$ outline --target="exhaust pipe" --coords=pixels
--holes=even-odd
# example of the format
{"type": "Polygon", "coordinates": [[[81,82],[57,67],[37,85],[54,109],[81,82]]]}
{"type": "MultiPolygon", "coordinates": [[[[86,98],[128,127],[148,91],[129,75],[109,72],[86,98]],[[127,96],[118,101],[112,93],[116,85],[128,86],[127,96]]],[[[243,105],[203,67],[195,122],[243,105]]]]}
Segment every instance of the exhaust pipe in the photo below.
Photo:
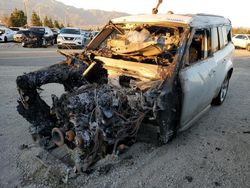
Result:
{"type": "Polygon", "coordinates": [[[60,147],[60,146],[64,145],[65,141],[65,135],[64,131],[58,128],[53,128],[52,131],[52,140],[56,145],[60,147]]]}

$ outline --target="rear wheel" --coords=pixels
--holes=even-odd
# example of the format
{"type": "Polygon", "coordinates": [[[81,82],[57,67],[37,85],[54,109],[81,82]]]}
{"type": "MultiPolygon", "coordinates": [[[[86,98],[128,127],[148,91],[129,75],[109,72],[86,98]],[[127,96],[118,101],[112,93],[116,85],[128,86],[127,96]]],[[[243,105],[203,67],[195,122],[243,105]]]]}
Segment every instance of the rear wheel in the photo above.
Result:
{"type": "Polygon", "coordinates": [[[44,48],[48,48],[47,47],[48,44],[46,39],[43,39],[42,41],[42,45],[44,48]]]}
{"type": "Polygon", "coordinates": [[[220,105],[224,102],[228,91],[229,81],[229,76],[227,75],[222,84],[221,87],[220,91],[218,95],[213,101],[212,103],[215,105],[220,105]]]}
{"type": "Polygon", "coordinates": [[[52,39],[51,42],[51,46],[55,45],[54,44],[54,39],[52,39]]]}
{"type": "Polygon", "coordinates": [[[26,47],[25,42],[23,42],[21,43],[22,47],[26,47]]]}

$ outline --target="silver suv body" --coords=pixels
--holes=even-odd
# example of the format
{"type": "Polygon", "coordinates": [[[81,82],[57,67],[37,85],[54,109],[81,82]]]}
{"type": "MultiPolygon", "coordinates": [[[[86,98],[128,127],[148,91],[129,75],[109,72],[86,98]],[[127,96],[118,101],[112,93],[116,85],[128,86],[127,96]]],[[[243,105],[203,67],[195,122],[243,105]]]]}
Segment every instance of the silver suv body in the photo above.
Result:
{"type": "Polygon", "coordinates": [[[20,95],[18,110],[21,115],[33,124],[30,129],[32,136],[47,139],[47,143],[52,142],[59,146],[66,145],[71,149],[77,148],[76,169],[84,171],[102,156],[111,153],[119,153],[119,149],[134,142],[140,126],[153,125],[161,143],[166,143],[172,139],[175,134],[188,128],[203,114],[208,110],[212,103],[219,105],[223,103],[227,94],[229,83],[233,70],[232,55],[234,51],[234,46],[231,41],[231,22],[224,17],[202,14],[192,15],[161,14],[163,15],[140,15],[120,18],[111,20],[88,45],[83,51],[77,53],[58,51],[67,58],[64,62],[24,75],[17,77],[17,84],[20,95]],[[67,92],[58,97],[52,94],[52,107],[46,104],[39,95],[37,88],[49,83],[62,83],[67,92]]]}

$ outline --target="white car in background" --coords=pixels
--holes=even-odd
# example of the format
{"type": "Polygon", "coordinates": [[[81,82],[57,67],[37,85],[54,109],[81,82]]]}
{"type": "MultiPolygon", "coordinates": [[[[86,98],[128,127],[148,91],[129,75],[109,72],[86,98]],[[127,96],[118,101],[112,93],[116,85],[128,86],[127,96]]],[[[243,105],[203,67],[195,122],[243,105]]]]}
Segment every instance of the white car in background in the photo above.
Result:
{"type": "Polygon", "coordinates": [[[244,48],[248,50],[249,52],[250,50],[250,34],[239,34],[235,35],[232,39],[233,43],[235,46],[235,47],[244,48]]]}
{"type": "Polygon", "coordinates": [[[81,33],[81,30],[78,28],[74,28],[66,27],[68,28],[63,28],[60,30],[60,34],[58,35],[57,40],[58,47],[59,49],[64,48],[82,48],[84,44],[84,37],[81,33]]]}
{"type": "Polygon", "coordinates": [[[8,29],[11,29],[14,33],[15,34],[22,29],[19,27],[11,27],[8,29]]]}
{"type": "Polygon", "coordinates": [[[0,27],[0,42],[4,42],[13,41],[13,38],[14,32],[10,29],[6,27],[0,27]]]}

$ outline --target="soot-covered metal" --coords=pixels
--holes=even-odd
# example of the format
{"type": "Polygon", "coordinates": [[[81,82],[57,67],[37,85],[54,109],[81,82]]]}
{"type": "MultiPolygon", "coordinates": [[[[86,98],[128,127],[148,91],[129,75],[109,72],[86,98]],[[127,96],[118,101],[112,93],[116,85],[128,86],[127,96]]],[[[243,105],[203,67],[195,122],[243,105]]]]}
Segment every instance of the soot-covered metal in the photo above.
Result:
{"type": "Polygon", "coordinates": [[[182,28],[168,28],[152,26],[115,25],[111,23],[91,42],[87,49],[80,53],[69,54],[59,51],[62,55],[66,56],[66,60],[62,62],[40,70],[19,76],[16,81],[20,98],[18,102],[18,111],[25,119],[31,123],[30,132],[33,138],[46,148],[52,145],[60,146],[65,145],[75,152],[75,166],[78,171],[85,171],[94,163],[108,154],[116,154],[120,145],[130,145],[134,143],[139,129],[143,122],[149,122],[159,127],[159,140],[165,144],[174,134],[179,116],[179,99],[180,95],[176,79],[176,61],[177,47],[181,38],[182,28]],[[60,96],[52,95],[52,104],[51,108],[40,96],[39,91],[40,87],[49,83],[58,83],[64,85],[65,93],[60,96]],[[129,39],[129,43],[122,41],[129,39]],[[130,28],[129,32],[126,27],[130,28]]]}

